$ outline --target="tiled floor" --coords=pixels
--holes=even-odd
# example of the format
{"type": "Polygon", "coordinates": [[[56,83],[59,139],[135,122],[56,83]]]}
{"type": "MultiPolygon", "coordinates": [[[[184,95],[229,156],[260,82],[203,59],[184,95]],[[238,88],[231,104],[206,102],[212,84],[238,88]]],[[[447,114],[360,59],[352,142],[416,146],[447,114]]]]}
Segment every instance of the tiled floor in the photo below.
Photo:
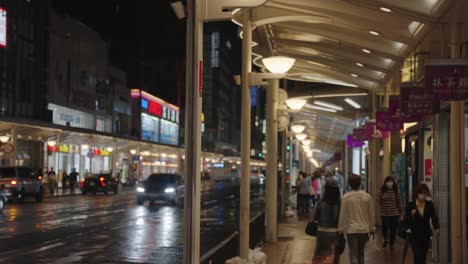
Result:
{"type": "MultiPolygon", "coordinates": [[[[278,243],[265,243],[263,249],[267,256],[267,264],[300,264],[311,263],[314,254],[315,242],[315,237],[307,236],[304,232],[307,221],[306,219],[298,219],[294,217],[287,219],[287,223],[280,223],[278,233],[278,243]]],[[[404,241],[399,238],[392,253],[389,249],[381,249],[382,241],[380,235],[376,235],[375,238],[370,240],[366,246],[366,251],[365,262],[368,263],[388,264],[393,263],[402,263],[404,241]]],[[[350,263],[347,247],[344,253],[341,257],[340,264],[346,264],[350,263]]],[[[413,264],[411,250],[410,249],[405,264],[413,264]]]]}

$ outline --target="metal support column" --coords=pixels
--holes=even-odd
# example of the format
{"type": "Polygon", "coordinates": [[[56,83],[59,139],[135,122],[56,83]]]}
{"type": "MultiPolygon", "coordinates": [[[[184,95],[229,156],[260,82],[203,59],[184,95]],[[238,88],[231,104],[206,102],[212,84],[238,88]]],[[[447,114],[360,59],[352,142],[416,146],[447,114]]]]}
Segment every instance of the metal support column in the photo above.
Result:
{"type": "Polygon", "coordinates": [[[289,200],[289,193],[286,180],[286,175],[288,174],[287,169],[287,168],[291,168],[289,166],[289,161],[287,158],[288,154],[287,147],[288,131],[288,127],[286,127],[282,134],[282,167],[281,188],[281,210],[280,215],[282,216],[280,217],[285,216],[287,201],[289,200]]]}
{"type": "Polygon", "coordinates": [[[201,94],[202,90],[201,83],[202,68],[203,22],[200,16],[201,6],[199,0],[187,0],[187,19],[186,60],[186,96],[185,113],[186,117],[185,134],[185,155],[186,159],[185,174],[184,218],[184,251],[183,264],[200,263],[200,186],[201,182],[200,175],[201,131],[201,94]]]}
{"type": "Polygon", "coordinates": [[[279,79],[272,79],[268,81],[269,85],[267,89],[267,133],[266,137],[267,151],[266,193],[266,240],[269,242],[276,242],[277,238],[277,205],[278,179],[277,175],[278,167],[278,132],[277,113],[278,95],[279,79]]]}
{"type": "Polygon", "coordinates": [[[251,48],[252,36],[252,27],[250,9],[245,9],[243,12],[243,30],[242,53],[242,80],[241,103],[241,162],[240,199],[240,257],[243,259],[248,259],[249,252],[250,230],[250,171],[249,167],[250,163],[251,131],[251,94],[249,84],[249,74],[251,73],[252,61],[252,52],[251,48]]]}

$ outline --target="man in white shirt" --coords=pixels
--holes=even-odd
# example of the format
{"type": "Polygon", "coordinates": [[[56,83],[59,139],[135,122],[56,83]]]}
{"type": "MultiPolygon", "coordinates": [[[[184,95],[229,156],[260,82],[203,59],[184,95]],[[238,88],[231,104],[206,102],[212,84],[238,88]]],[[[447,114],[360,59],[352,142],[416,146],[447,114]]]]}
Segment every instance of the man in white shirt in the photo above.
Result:
{"type": "Polygon", "coordinates": [[[345,194],[342,200],[338,226],[338,229],[341,234],[345,233],[347,236],[349,248],[351,264],[364,264],[364,249],[370,234],[374,234],[375,230],[375,221],[373,199],[368,193],[360,190],[361,180],[360,176],[353,174],[348,181],[352,191],[345,194]]]}

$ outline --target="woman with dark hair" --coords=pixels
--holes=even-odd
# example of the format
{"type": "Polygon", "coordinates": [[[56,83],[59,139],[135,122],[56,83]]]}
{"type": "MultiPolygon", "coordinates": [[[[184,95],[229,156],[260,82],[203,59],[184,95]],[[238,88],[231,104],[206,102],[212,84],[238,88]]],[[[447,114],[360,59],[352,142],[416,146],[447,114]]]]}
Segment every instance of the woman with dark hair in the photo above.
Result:
{"type": "Polygon", "coordinates": [[[327,178],[325,185],[325,193],[323,197],[316,207],[314,217],[313,219],[318,223],[317,242],[312,263],[314,264],[325,263],[333,263],[338,264],[342,252],[339,246],[340,237],[338,233],[338,222],[340,210],[340,205],[341,197],[337,182],[332,178],[327,178]]]}
{"type": "Polygon", "coordinates": [[[398,188],[396,183],[393,177],[389,176],[385,178],[384,183],[381,189],[377,199],[380,206],[380,211],[382,222],[382,230],[384,239],[383,246],[384,249],[390,242],[390,249],[393,250],[396,237],[396,232],[400,215],[402,215],[402,206],[400,197],[398,192],[398,188]]]}
{"type": "Polygon", "coordinates": [[[414,264],[422,264],[426,263],[426,258],[430,242],[432,235],[438,235],[440,226],[438,217],[433,203],[426,198],[429,196],[427,185],[420,183],[414,188],[414,194],[413,201],[408,204],[406,210],[406,221],[407,227],[411,230],[410,239],[412,247],[414,259],[414,264]],[[431,228],[431,223],[432,221],[433,232],[431,228]]]}

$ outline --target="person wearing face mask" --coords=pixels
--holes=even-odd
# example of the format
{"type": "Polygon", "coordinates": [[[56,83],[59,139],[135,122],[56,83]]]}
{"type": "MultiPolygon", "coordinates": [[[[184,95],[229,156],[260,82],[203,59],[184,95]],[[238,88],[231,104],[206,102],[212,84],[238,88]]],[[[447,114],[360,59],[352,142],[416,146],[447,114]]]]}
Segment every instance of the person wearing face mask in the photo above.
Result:
{"type": "Polygon", "coordinates": [[[402,215],[402,205],[397,185],[392,176],[386,177],[377,199],[380,206],[380,211],[382,222],[382,231],[384,239],[383,248],[386,248],[388,244],[390,244],[390,248],[393,252],[396,236],[396,232],[400,215],[402,215]]]}
{"type": "Polygon", "coordinates": [[[409,202],[406,208],[406,225],[411,231],[410,240],[414,258],[414,264],[422,264],[426,263],[426,258],[431,238],[434,235],[438,236],[440,226],[438,217],[436,213],[434,205],[431,201],[426,198],[429,196],[427,185],[420,183],[415,187],[413,201],[409,202]],[[431,228],[431,223],[432,221],[433,231],[431,228]]]}

